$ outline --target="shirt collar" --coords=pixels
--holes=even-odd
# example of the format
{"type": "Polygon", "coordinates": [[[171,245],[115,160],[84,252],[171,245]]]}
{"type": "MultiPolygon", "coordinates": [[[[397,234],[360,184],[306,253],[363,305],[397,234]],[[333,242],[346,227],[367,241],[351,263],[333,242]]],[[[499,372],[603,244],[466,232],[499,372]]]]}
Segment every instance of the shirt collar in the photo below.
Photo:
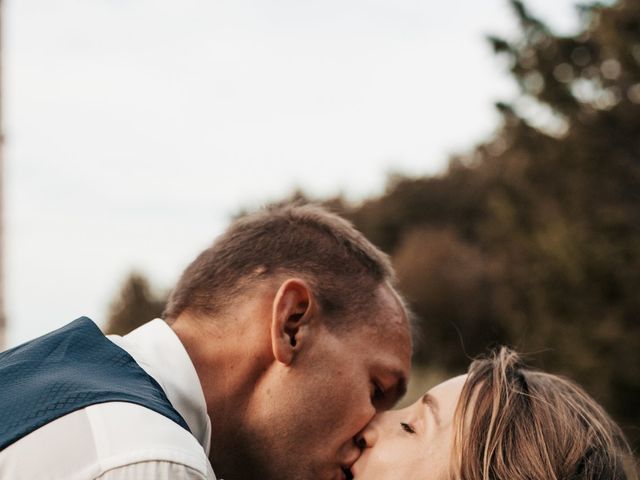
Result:
{"type": "Polygon", "coordinates": [[[204,394],[194,366],[185,348],[175,333],[166,322],[161,319],[154,319],[122,337],[110,334],[108,338],[129,353],[140,367],[142,368],[159,383],[173,406],[184,419],[192,433],[202,446],[208,456],[209,455],[211,434],[211,424],[207,411],[204,394]]]}

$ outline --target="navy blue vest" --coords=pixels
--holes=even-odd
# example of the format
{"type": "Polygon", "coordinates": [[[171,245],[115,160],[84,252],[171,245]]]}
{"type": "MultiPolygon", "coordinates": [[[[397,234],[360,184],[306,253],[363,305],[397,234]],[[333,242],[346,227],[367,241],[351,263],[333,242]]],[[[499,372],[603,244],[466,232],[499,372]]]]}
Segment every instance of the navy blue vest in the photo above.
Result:
{"type": "Polygon", "coordinates": [[[189,431],[187,424],[171,404],[159,384],[141,368],[129,354],[105,337],[95,324],[88,318],[82,317],[57,330],[0,354],[0,450],[40,427],[62,416],[90,405],[114,401],[138,404],[163,415],[189,431]]]}

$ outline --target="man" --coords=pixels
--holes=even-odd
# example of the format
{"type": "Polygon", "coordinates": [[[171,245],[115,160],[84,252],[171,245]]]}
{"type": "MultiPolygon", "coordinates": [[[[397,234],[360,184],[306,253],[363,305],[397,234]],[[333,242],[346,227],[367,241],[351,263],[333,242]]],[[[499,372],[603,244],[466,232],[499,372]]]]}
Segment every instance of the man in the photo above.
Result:
{"type": "Polygon", "coordinates": [[[8,383],[13,396],[27,399],[22,384],[51,383],[47,361],[41,378],[3,381],[3,367],[15,379],[17,358],[31,359],[46,350],[46,358],[60,359],[73,378],[94,376],[77,373],[83,368],[101,378],[99,393],[60,398],[58,383],[29,396],[46,400],[44,408],[38,404],[36,421],[19,406],[14,408],[25,421],[11,422],[0,412],[0,449],[3,424],[13,423],[4,436],[8,445],[0,453],[0,478],[200,479],[216,478],[205,458],[209,458],[219,479],[260,479],[329,480],[350,478],[349,468],[361,453],[354,439],[378,410],[388,409],[403,395],[410,366],[411,338],[409,322],[401,300],[393,287],[393,273],[387,258],[343,219],[315,206],[285,206],[266,210],[238,220],[185,270],[168,302],[164,320],[154,320],[126,336],[100,340],[88,319],[78,320],[61,332],[35,341],[0,359],[0,391],[8,383]],[[67,408],[63,417],[49,412],[67,408]],[[95,358],[100,358],[97,366],[85,367],[95,358]],[[87,397],[97,396],[101,403],[92,403],[87,397]],[[89,353],[83,351],[83,345],[91,345],[89,353]],[[56,398],[46,403],[52,391],[56,398]]]}

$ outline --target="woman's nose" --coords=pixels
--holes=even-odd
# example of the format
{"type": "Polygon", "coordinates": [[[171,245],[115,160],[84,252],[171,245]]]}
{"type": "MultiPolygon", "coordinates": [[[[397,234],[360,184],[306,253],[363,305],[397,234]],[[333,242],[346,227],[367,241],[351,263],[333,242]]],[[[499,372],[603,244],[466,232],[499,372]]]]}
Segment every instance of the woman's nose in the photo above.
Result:
{"type": "Polygon", "coordinates": [[[378,435],[379,426],[378,417],[375,417],[355,438],[355,444],[361,451],[367,448],[373,447],[377,441],[379,434],[378,435]]]}

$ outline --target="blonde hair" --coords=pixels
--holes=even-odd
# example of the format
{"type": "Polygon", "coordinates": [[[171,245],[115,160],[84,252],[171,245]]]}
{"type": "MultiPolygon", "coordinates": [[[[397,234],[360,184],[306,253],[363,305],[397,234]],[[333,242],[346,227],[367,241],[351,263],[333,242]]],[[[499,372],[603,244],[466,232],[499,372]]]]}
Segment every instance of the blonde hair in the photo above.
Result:
{"type": "Polygon", "coordinates": [[[562,377],[526,368],[518,354],[504,347],[488,358],[477,360],[472,363],[456,409],[453,456],[453,479],[460,480],[623,480],[637,479],[636,468],[628,445],[621,430],[602,408],[580,387],[571,381],[562,377]]]}

